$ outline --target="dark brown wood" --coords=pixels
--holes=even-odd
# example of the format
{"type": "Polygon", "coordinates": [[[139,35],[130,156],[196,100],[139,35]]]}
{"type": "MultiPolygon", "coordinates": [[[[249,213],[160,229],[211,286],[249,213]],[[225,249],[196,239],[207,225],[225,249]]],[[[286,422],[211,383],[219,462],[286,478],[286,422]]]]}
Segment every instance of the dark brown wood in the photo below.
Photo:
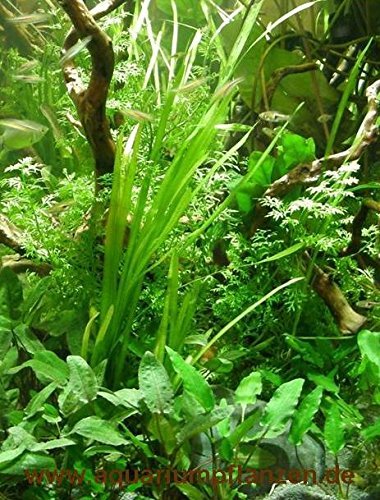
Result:
{"type": "Polygon", "coordinates": [[[25,273],[26,271],[33,272],[42,277],[46,276],[52,271],[53,267],[49,264],[44,262],[38,263],[32,261],[32,260],[24,258],[17,254],[15,255],[10,255],[2,257],[1,262],[1,268],[7,268],[11,269],[14,273],[19,274],[25,273]]]}
{"type": "Polygon", "coordinates": [[[323,300],[328,307],[335,319],[342,334],[356,334],[366,322],[366,317],[361,315],[354,311],[348,302],[343,293],[338,286],[327,273],[323,271],[317,266],[313,267],[314,272],[312,284],[313,288],[323,300]]]}
{"type": "Polygon", "coordinates": [[[107,0],[102,2],[90,11],[82,0],[58,0],[59,4],[69,17],[74,27],[67,36],[64,45],[63,56],[81,39],[92,37],[87,47],[91,57],[92,67],[90,81],[87,87],[83,84],[75,64],[72,59],[64,59],[63,68],[64,78],[68,92],[77,109],[80,120],[93,153],[95,163],[96,179],[100,176],[113,171],[115,156],[115,145],[111,135],[109,123],[106,114],[106,102],[114,68],[114,54],[111,40],[95,21],[123,4],[126,0],[107,0]]]}
{"type": "Polygon", "coordinates": [[[4,215],[0,214],[0,243],[6,246],[16,252],[24,255],[25,251],[23,247],[24,236],[22,232],[4,215]]]}

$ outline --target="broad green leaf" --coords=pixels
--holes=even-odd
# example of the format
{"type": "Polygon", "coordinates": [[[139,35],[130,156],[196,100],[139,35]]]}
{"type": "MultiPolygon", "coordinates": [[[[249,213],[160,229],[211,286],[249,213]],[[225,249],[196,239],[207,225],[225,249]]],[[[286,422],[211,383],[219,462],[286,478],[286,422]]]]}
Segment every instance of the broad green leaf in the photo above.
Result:
{"type": "Polygon", "coordinates": [[[137,409],[142,398],[141,392],[135,389],[122,389],[112,393],[111,392],[99,391],[97,394],[107,400],[116,406],[120,405],[126,407],[126,408],[137,409]]]}
{"type": "Polygon", "coordinates": [[[239,210],[244,213],[249,213],[253,207],[253,205],[252,196],[240,190],[239,189],[236,193],[236,200],[238,207],[239,210]]]}
{"type": "Polygon", "coordinates": [[[192,394],[195,398],[203,407],[207,411],[211,411],[215,405],[215,400],[213,392],[205,379],[196,369],[196,368],[184,361],[180,355],[168,347],[165,347],[168,353],[174,369],[181,377],[185,390],[192,394]]]}
{"type": "Polygon", "coordinates": [[[260,162],[258,169],[256,166],[261,158],[263,153],[259,151],[254,151],[249,155],[248,166],[248,171],[253,173],[250,176],[250,182],[258,185],[262,187],[268,187],[272,182],[272,174],[274,166],[276,161],[274,157],[268,155],[263,162],[260,162]]]}
{"type": "Polygon", "coordinates": [[[362,356],[367,357],[370,362],[374,364],[377,368],[377,372],[380,377],[380,332],[373,332],[368,330],[364,330],[358,333],[358,343],[362,356]]]}
{"type": "Polygon", "coordinates": [[[83,358],[79,356],[74,356],[72,355],[67,357],[67,362],[70,372],[67,388],[75,393],[81,402],[89,402],[96,398],[98,387],[96,376],[91,368],[83,358]]]}
{"type": "Polygon", "coordinates": [[[261,374],[258,372],[252,372],[251,374],[242,379],[239,385],[235,391],[235,402],[243,406],[247,406],[249,404],[255,404],[257,397],[257,395],[261,394],[262,389],[261,374]]]}
{"type": "Polygon", "coordinates": [[[218,447],[220,456],[222,459],[228,463],[232,463],[234,455],[234,450],[228,438],[223,438],[220,443],[218,447]]]}
{"type": "Polygon", "coordinates": [[[50,450],[58,448],[65,448],[68,446],[74,445],[77,443],[76,442],[70,439],[64,438],[61,438],[57,439],[52,439],[52,440],[41,443],[35,443],[31,448],[31,452],[36,452],[46,450],[50,450]]]}
{"type": "Polygon", "coordinates": [[[260,408],[256,410],[237,426],[228,438],[232,448],[234,448],[243,440],[247,437],[248,441],[250,438],[249,433],[258,422],[260,420],[261,414],[260,408]]]}
{"type": "Polygon", "coordinates": [[[5,466],[11,462],[19,456],[24,452],[25,448],[22,444],[16,448],[0,452],[0,471],[5,466]]]}
{"type": "Polygon", "coordinates": [[[177,441],[178,445],[182,445],[186,441],[190,439],[196,435],[200,434],[206,431],[221,421],[226,418],[232,413],[233,409],[230,407],[216,407],[209,413],[205,415],[200,415],[196,417],[191,421],[185,425],[182,429],[177,435],[177,441]]]}
{"type": "Polygon", "coordinates": [[[54,459],[48,456],[29,452],[25,453],[12,462],[7,466],[0,469],[0,474],[12,476],[21,476],[25,477],[28,471],[40,470],[45,469],[52,470],[56,469],[56,464],[54,459]]]}
{"type": "Polygon", "coordinates": [[[59,395],[58,400],[58,405],[61,412],[66,416],[73,413],[86,403],[80,402],[78,394],[74,392],[66,385],[64,389],[59,395]]]}
{"type": "Polygon", "coordinates": [[[339,408],[336,404],[333,403],[327,414],[324,429],[324,436],[325,442],[328,448],[332,453],[336,455],[339,451],[343,449],[345,442],[344,431],[343,424],[339,408]]]}
{"type": "Polygon", "coordinates": [[[266,369],[260,369],[260,373],[261,373],[263,379],[266,380],[276,387],[279,387],[282,383],[282,379],[280,375],[274,371],[266,369]]]}
{"type": "Polygon", "coordinates": [[[76,423],[73,428],[67,435],[78,434],[86,438],[106,444],[118,446],[119,445],[127,444],[127,442],[115,428],[111,423],[96,416],[91,416],[83,419],[76,423]]]}
{"type": "Polygon", "coordinates": [[[315,383],[315,384],[320,386],[327,391],[335,393],[339,393],[339,388],[332,379],[333,378],[329,377],[316,373],[307,373],[307,375],[308,379],[315,383]]]}
{"type": "MultiPolygon", "coordinates": [[[[221,437],[226,437],[230,435],[231,427],[231,421],[230,417],[228,417],[217,424],[216,427],[217,431],[221,437]]],[[[219,403],[219,407],[228,407],[229,405],[226,399],[222,398],[219,403]]]]}
{"type": "Polygon", "coordinates": [[[174,394],[169,377],[164,367],[155,357],[151,352],[146,352],[140,363],[138,375],[139,383],[139,388],[143,396],[145,402],[149,410],[153,413],[169,413],[172,408],[174,394]]]}
{"type": "Polygon", "coordinates": [[[43,419],[47,422],[56,426],[58,423],[62,421],[62,417],[60,415],[58,407],[54,405],[45,402],[44,406],[44,410],[42,416],[43,419]]]}
{"type": "Polygon", "coordinates": [[[232,361],[228,359],[220,357],[214,357],[208,361],[204,364],[205,368],[206,368],[216,374],[225,374],[230,373],[234,370],[234,365],[232,361]]]}
{"type": "Polygon", "coordinates": [[[321,368],[324,366],[324,361],[322,357],[318,351],[309,343],[303,341],[296,337],[292,335],[285,334],[285,340],[288,345],[295,351],[301,354],[301,359],[308,362],[321,368]]]}
{"type": "Polygon", "coordinates": [[[52,381],[60,385],[65,383],[69,374],[69,369],[65,362],[57,356],[54,352],[45,350],[47,351],[37,352],[32,360],[27,361],[21,365],[11,370],[10,373],[16,373],[22,369],[28,367],[32,368],[39,380],[43,383],[52,381]]]}
{"type": "Polygon", "coordinates": [[[56,383],[52,382],[48,386],[44,387],[41,391],[34,395],[30,401],[25,409],[26,418],[30,418],[36,414],[39,411],[44,409],[44,404],[50,396],[56,389],[58,386],[56,383]]]}
{"type": "Polygon", "coordinates": [[[22,427],[21,423],[20,425],[14,426],[7,429],[8,435],[7,439],[3,442],[2,447],[3,451],[16,448],[22,445],[26,449],[31,448],[36,442],[36,438],[22,427]]]}
{"type": "Polygon", "coordinates": [[[289,437],[289,441],[296,446],[302,443],[303,436],[309,431],[312,425],[314,416],[319,408],[323,392],[322,387],[317,387],[304,398],[294,416],[289,437]]]}
{"type": "Polygon", "coordinates": [[[61,393],[58,398],[59,407],[64,416],[74,412],[86,404],[92,401],[96,398],[98,387],[97,379],[95,374],[85,360],[79,356],[67,356],[67,364],[69,368],[69,380],[63,391],[61,393]]]}
{"type": "Polygon", "coordinates": [[[286,133],[281,136],[278,148],[279,154],[277,165],[279,171],[278,175],[281,176],[287,173],[289,169],[296,165],[309,162],[315,160],[315,144],[312,138],[306,139],[299,135],[291,133],[286,133]]]}
{"type": "Polygon", "coordinates": [[[174,408],[176,413],[180,413],[184,415],[187,420],[189,420],[193,418],[199,414],[203,414],[204,410],[203,406],[198,402],[194,395],[190,393],[185,390],[182,395],[175,398],[174,408]]]}
{"type": "Polygon", "coordinates": [[[187,497],[191,500],[204,500],[204,494],[195,486],[189,483],[185,483],[183,484],[176,484],[175,486],[187,497]]]}
{"type": "Polygon", "coordinates": [[[18,324],[14,329],[14,333],[17,339],[22,345],[29,354],[33,356],[38,352],[44,351],[46,349],[42,343],[37,337],[31,330],[29,326],[25,324],[18,324]]]}
{"type": "Polygon", "coordinates": [[[277,436],[283,432],[289,420],[294,413],[301,393],[304,382],[303,378],[298,378],[289,382],[282,384],[275,392],[271,399],[266,406],[261,423],[265,430],[266,431],[265,436],[269,438],[277,436]]]}

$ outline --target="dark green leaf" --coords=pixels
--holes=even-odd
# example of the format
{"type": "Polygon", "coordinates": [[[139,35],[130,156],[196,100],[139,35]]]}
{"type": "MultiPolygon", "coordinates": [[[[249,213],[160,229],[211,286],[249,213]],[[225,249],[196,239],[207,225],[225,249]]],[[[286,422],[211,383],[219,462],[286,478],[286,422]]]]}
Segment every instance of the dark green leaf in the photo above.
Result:
{"type": "Polygon", "coordinates": [[[69,374],[69,369],[65,362],[58,357],[54,352],[45,350],[47,351],[37,352],[32,360],[27,361],[21,365],[11,370],[10,373],[16,373],[22,369],[27,367],[31,367],[39,380],[43,383],[53,381],[60,385],[65,383],[69,374]]]}
{"type": "Polygon", "coordinates": [[[256,409],[256,410],[237,426],[228,438],[232,448],[234,448],[243,440],[248,436],[248,440],[250,438],[248,435],[249,433],[258,422],[261,416],[261,412],[260,409],[256,409]]]}
{"type": "Polygon", "coordinates": [[[25,413],[27,418],[31,418],[33,416],[39,411],[44,409],[44,404],[50,396],[55,390],[58,387],[56,383],[52,382],[35,395],[33,397],[30,401],[25,409],[25,413]]]}
{"type": "Polygon", "coordinates": [[[226,418],[232,413],[233,409],[230,407],[216,407],[208,414],[204,415],[200,415],[194,418],[191,422],[187,423],[177,435],[177,443],[180,445],[189,439],[196,435],[206,431],[210,428],[214,426],[221,421],[226,418]]]}
{"type": "Polygon", "coordinates": [[[314,382],[315,384],[320,386],[327,391],[335,393],[339,393],[339,388],[335,383],[333,380],[332,376],[330,377],[325,376],[317,373],[308,373],[307,376],[310,380],[314,382]]]}
{"type": "Polygon", "coordinates": [[[11,319],[17,319],[20,314],[19,308],[23,300],[23,294],[22,285],[17,275],[8,267],[3,267],[0,272],[0,314],[11,319]]]}
{"type": "Polygon", "coordinates": [[[375,423],[363,429],[362,429],[361,433],[365,440],[372,440],[377,438],[380,437],[380,417],[375,423]]]}
{"type": "Polygon", "coordinates": [[[0,470],[0,474],[3,474],[11,476],[20,476],[25,477],[26,471],[30,471],[46,469],[53,470],[56,468],[56,464],[53,458],[43,455],[27,452],[29,453],[25,453],[5,467],[0,470]]]}

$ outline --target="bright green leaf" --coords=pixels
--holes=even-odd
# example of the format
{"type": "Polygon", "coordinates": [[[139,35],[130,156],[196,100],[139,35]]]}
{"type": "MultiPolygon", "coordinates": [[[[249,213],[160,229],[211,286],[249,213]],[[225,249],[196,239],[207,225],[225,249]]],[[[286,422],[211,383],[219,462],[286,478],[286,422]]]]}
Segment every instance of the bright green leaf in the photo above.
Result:
{"type": "Polygon", "coordinates": [[[320,405],[323,392],[322,387],[317,387],[304,398],[294,416],[289,436],[289,441],[296,446],[301,444],[303,437],[310,429],[312,425],[314,416],[318,410],[320,405]]]}
{"type": "Polygon", "coordinates": [[[31,451],[35,452],[60,448],[66,448],[67,446],[71,446],[76,444],[76,442],[70,439],[64,438],[60,438],[58,439],[52,439],[52,440],[41,443],[36,443],[36,444],[32,446],[31,451]]]}
{"type": "Polygon", "coordinates": [[[256,401],[256,397],[261,393],[262,389],[261,374],[258,372],[252,372],[251,374],[242,379],[239,385],[235,391],[235,402],[245,406],[249,404],[254,404],[256,401]]]}
{"type": "Polygon", "coordinates": [[[361,330],[358,335],[358,343],[362,356],[367,357],[370,362],[377,367],[378,374],[380,374],[380,332],[374,332],[367,330],[361,330]]]}
{"type": "Polygon", "coordinates": [[[98,387],[96,376],[91,368],[83,358],[79,356],[74,356],[72,355],[67,357],[67,364],[70,370],[67,388],[76,394],[79,400],[86,403],[91,401],[96,398],[98,387]]]}
{"type": "Polygon", "coordinates": [[[265,437],[275,437],[284,432],[287,423],[294,413],[301,393],[304,382],[304,379],[298,378],[289,382],[282,384],[275,392],[265,409],[261,424],[266,430],[265,437]]]}
{"type": "Polygon", "coordinates": [[[307,375],[308,379],[315,383],[315,384],[320,386],[327,391],[335,393],[339,393],[339,388],[332,379],[333,378],[329,377],[316,373],[307,373],[307,375]]]}
{"type": "Polygon", "coordinates": [[[324,428],[324,434],[325,442],[328,448],[332,453],[336,455],[340,450],[342,450],[345,444],[344,430],[341,415],[337,404],[333,403],[327,415],[324,428]]]}
{"type": "Polygon", "coordinates": [[[207,411],[211,411],[215,405],[215,399],[212,391],[206,380],[204,378],[196,369],[196,368],[184,361],[180,355],[168,347],[165,347],[168,353],[174,369],[180,376],[183,381],[184,389],[195,397],[195,398],[203,407],[207,411]]]}

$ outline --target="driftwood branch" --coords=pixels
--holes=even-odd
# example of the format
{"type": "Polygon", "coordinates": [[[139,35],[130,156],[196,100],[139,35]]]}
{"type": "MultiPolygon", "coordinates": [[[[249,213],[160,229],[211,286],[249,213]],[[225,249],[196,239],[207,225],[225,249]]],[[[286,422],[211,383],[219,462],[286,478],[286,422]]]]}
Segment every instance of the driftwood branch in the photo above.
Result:
{"type": "Polygon", "coordinates": [[[272,75],[266,87],[266,98],[269,105],[272,100],[273,96],[275,92],[284,77],[293,74],[298,74],[318,70],[318,63],[312,62],[308,63],[297,65],[293,65],[286,67],[282,67],[275,70],[272,75]]]}
{"type": "Polygon", "coordinates": [[[366,317],[361,315],[354,311],[348,302],[343,293],[338,286],[327,273],[325,273],[322,269],[315,265],[313,267],[313,276],[312,287],[324,301],[334,317],[342,334],[352,334],[357,333],[366,321],[366,317]]]}
{"type": "Polygon", "coordinates": [[[52,266],[47,263],[43,263],[34,262],[24,257],[25,253],[24,243],[25,239],[23,232],[10,222],[8,218],[1,214],[0,215],[0,243],[14,251],[17,254],[3,256],[0,261],[0,268],[4,268],[7,267],[11,269],[16,273],[22,273],[28,270],[36,273],[41,276],[46,276],[52,270],[52,266]]]}
{"type": "Polygon", "coordinates": [[[9,255],[1,257],[1,268],[7,268],[11,269],[14,273],[19,274],[27,272],[25,271],[33,272],[37,274],[42,277],[47,275],[51,272],[53,268],[50,264],[42,262],[41,263],[37,263],[29,259],[24,258],[17,254],[13,255],[9,255]]]}
{"type": "MultiPolygon", "coordinates": [[[[318,178],[326,167],[336,169],[346,162],[359,159],[367,147],[377,139],[379,134],[379,127],[376,122],[378,117],[378,106],[379,102],[377,96],[380,91],[380,80],[378,80],[366,89],[366,93],[368,104],[368,110],[360,126],[353,144],[347,149],[338,153],[332,154],[326,158],[319,158],[310,163],[298,165],[286,174],[274,182],[270,186],[263,195],[263,197],[272,197],[283,198],[290,190],[299,185],[307,185],[315,182],[316,178],[318,178]]],[[[248,236],[252,236],[263,223],[268,212],[268,208],[258,204],[255,209],[254,217],[251,226],[248,231],[248,236]]]]}
{"type": "Polygon", "coordinates": [[[13,224],[4,215],[0,214],[0,243],[6,246],[16,252],[20,254],[24,254],[25,252],[23,245],[23,233],[13,224]]]}
{"type": "Polygon", "coordinates": [[[96,21],[123,4],[126,0],[106,0],[102,2],[89,12],[83,0],[58,0],[59,4],[69,17],[74,27],[66,37],[63,50],[63,73],[68,92],[77,109],[79,117],[88,140],[95,160],[95,169],[97,177],[113,171],[115,155],[115,146],[111,135],[109,123],[106,116],[106,102],[114,67],[114,54],[111,39],[101,30],[96,21]],[[87,87],[83,84],[76,66],[68,52],[79,40],[80,39],[90,38],[87,48],[91,56],[92,66],[90,81],[87,87]]]}

